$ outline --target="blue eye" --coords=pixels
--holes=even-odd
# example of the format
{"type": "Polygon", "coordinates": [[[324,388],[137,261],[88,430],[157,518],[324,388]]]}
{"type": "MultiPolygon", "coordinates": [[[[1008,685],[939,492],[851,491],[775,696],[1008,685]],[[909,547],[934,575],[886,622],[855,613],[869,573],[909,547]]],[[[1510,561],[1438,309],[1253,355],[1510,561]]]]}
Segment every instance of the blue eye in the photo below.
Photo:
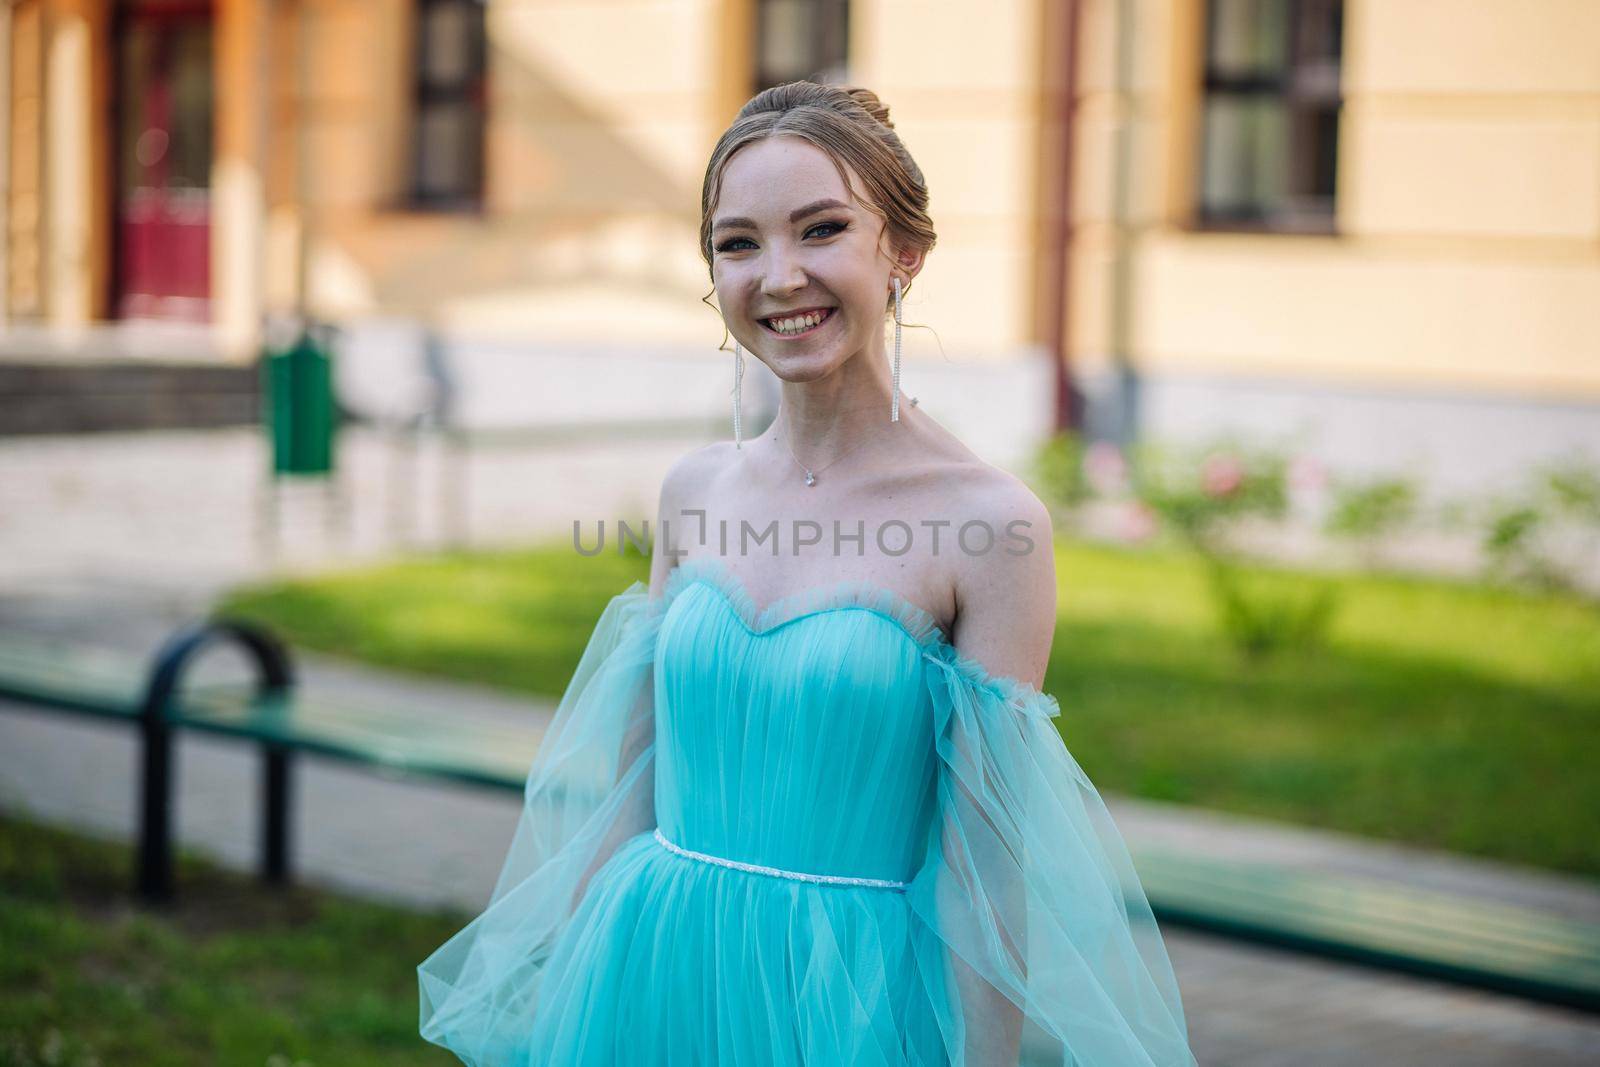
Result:
{"type": "MultiPolygon", "coordinates": [[[[829,221],[825,221],[809,228],[806,232],[807,237],[818,230],[830,228],[838,232],[842,232],[848,228],[848,223],[829,221]]],[[[719,252],[727,252],[739,250],[735,247],[741,243],[754,245],[747,237],[731,238],[716,246],[715,250],[719,252]]],[[[835,236],[832,232],[821,236],[835,236]]]]}

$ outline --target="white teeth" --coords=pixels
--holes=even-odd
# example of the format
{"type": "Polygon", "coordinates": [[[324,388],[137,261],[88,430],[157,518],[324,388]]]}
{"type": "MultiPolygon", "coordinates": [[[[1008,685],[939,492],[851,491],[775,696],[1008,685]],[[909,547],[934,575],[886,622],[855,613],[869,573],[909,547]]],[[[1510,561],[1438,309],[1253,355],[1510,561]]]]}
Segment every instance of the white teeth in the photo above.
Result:
{"type": "Polygon", "coordinates": [[[801,332],[818,324],[828,312],[815,312],[796,318],[789,318],[771,321],[773,328],[781,333],[790,333],[801,332]]]}

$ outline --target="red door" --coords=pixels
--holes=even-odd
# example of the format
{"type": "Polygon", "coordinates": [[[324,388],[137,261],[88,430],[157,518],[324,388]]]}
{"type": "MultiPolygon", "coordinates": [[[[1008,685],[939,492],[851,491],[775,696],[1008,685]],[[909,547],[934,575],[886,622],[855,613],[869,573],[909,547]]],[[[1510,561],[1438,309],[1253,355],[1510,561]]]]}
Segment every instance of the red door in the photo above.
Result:
{"type": "Polygon", "coordinates": [[[194,0],[133,0],[121,12],[118,52],[119,159],[117,193],[117,314],[122,317],[208,321],[210,317],[210,178],[213,144],[213,69],[211,4],[194,0]]]}

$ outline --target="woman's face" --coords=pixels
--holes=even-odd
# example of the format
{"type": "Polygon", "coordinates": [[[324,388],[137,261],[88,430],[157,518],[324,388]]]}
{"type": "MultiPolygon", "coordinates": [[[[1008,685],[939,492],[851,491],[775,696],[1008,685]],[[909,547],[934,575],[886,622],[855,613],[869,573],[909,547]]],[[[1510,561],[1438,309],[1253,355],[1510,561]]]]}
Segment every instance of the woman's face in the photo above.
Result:
{"type": "Polygon", "coordinates": [[[718,302],[729,332],[785,381],[810,381],[827,375],[855,354],[882,344],[882,325],[892,272],[900,273],[903,285],[911,273],[889,259],[882,218],[856,205],[829,156],[809,142],[783,134],[755,142],[737,151],[725,165],[711,233],[712,269],[718,302]]]}

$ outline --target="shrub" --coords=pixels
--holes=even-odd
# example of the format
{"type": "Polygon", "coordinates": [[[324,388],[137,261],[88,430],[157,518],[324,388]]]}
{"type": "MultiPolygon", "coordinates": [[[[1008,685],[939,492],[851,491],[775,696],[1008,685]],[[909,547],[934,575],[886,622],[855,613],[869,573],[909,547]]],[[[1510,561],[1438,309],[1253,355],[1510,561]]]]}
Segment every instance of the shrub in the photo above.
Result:
{"type": "Polygon", "coordinates": [[[1283,649],[1314,647],[1323,641],[1337,604],[1333,583],[1319,582],[1307,590],[1252,582],[1236,564],[1231,535],[1239,521],[1252,517],[1281,520],[1288,510],[1287,461],[1281,453],[1265,448],[1248,449],[1226,441],[1186,453],[1146,445],[1138,451],[1133,482],[1140,500],[1202,558],[1219,624],[1237,651],[1248,659],[1259,659],[1283,649]]]}
{"type": "Polygon", "coordinates": [[[1491,502],[1485,510],[1482,541],[1487,579],[1549,590],[1578,591],[1581,585],[1581,568],[1600,558],[1600,472],[1583,460],[1571,459],[1537,467],[1532,476],[1532,485],[1509,498],[1491,502]]]}
{"type": "Polygon", "coordinates": [[[1071,430],[1063,430],[1049,437],[1037,449],[1030,464],[1033,480],[1045,502],[1058,516],[1069,521],[1073,512],[1094,496],[1094,490],[1085,474],[1085,443],[1081,435],[1071,430]]]}
{"type": "Polygon", "coordinates": [[[1364,564],[1370,568],[1375,566],[1381,540],[1399,532],[1417,519],[1419,511],[1417,489],[1411,480],[1394,475],[1364,480],[1347,478],[1336,479],[1332,488],[1333,502],[1323,526],[1324,532],[1330,536],[1352,542],[1360,553],[1364,564]]]}

